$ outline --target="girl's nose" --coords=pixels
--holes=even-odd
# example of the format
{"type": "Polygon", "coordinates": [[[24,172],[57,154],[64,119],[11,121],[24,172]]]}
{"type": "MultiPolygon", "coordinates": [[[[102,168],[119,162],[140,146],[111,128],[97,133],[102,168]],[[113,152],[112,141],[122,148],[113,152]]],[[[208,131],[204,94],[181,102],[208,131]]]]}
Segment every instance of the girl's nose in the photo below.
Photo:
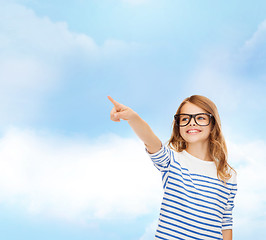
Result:
{"type": "Polygon", "coordinates": [[[190,125],[196,125],[195,120],[194,118],[191,118],[190,125]]]}

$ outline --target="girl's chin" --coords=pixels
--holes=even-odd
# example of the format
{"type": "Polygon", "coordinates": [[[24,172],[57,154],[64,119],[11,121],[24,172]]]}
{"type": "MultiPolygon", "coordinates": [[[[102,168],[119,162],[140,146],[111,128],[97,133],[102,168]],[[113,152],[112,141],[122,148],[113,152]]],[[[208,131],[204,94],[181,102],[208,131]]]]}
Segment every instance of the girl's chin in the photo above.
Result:
{"type": "Polygon", "coordinates": [[[189,143],[197,143],[202,142],[202,143],[206,141],[207,140],[209,139],[203,139],[199,138],[201,139],[192,137],[187,137],[183,139],[185,140],[185,141],[189,143]]]}

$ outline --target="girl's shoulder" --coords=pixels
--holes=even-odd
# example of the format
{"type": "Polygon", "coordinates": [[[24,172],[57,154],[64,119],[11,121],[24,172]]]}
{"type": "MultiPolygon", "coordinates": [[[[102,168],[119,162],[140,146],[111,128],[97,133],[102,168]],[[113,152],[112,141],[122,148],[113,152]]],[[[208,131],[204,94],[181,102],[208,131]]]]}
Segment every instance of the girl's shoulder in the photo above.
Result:
{"type": "Polygon", "coordinates": [[[227,183],[235,185],[237,185],[237,173],[234,169],[230,168],[231,169],[227,172],[229,172],[231,176],[229,180],[228,179],[227,183]]]}

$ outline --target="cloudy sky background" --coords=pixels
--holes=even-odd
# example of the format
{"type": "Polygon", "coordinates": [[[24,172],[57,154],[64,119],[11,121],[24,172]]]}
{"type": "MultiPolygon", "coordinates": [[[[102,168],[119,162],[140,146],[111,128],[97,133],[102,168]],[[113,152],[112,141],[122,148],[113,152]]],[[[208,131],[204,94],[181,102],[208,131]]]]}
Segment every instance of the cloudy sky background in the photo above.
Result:
{"type": "Polygon", "coordinates": [[[195,94],[205,95],[215,102],[218,108],[229,152],[229,162],[238,172],[238,190],[234,212],[234,239],[266,239],[266,187],[264,178],[266,165],[266,94],[266,1],[245,2],[237,0],[233,2],[153,0],[51,1],[29,0],[0,0],[0,205],[0,238],[7,240],[59,240],[83,240],[87,239],[100,240],[152,240],[157,222],[162,194],[160,174],[153,166],[145,152],[143,143],[136,137],[126,122],[111,122],[109,116],[112,105],[107,95],[132,108],[147,121],[164,143],[170,138],[173,116],[181,101],[186,97],[195,94]]]}

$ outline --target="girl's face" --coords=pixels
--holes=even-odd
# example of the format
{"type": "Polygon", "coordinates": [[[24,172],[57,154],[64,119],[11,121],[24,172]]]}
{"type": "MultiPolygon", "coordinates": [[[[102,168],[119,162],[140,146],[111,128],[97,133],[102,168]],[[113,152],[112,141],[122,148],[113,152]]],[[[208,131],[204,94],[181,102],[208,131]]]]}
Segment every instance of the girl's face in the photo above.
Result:
{"type": "MultiPolygon", "coordinates": [[[[207,126],[199,126],[195,121],[192,117],[190,122],[187,126],[181,127],[180,128],[179,126],[180,134],[187,143],[196,143],[203,142],[201,143],[208,141],[211,130],[211,123],[207,126]],[[196,131],[191,132],[188,130],[192,130],[192,129],[196,131]]],[[[185,103],[182,107],[180,113],[181,114],[188,114],[207,113],[203,109],[191,103],[185,103]]]]}

